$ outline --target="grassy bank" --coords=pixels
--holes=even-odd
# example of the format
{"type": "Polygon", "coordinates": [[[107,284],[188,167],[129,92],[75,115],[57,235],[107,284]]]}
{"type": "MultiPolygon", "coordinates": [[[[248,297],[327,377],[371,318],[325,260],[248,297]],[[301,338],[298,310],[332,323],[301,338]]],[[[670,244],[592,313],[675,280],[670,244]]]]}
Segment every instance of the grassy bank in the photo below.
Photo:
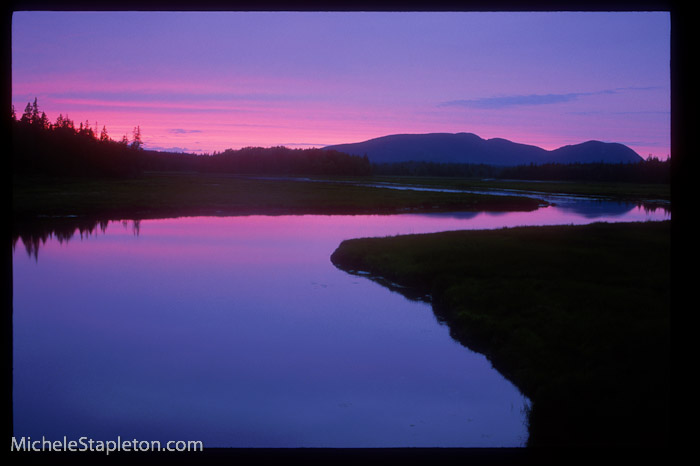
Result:
{"type": "Polygon", "coordinates": [[[447,322],[454,338],[488,356],[496,368],[518,386],[532,401],[529,446],[558,445],[661,445],[668,441],[670,262],[670,222],[597,224],[582,226],[529,227],[484,231],[465,231],[343,241],[330,260],[345,271],[364,271],[409,288],[413,294],[431,294],[435,312],[447,322]]]}
{"type": "Polygon", "coordinates": [[[122,179],[59,179],[28,177],[15,177],[13,181],[13,215],[19,220],[41,216],[99,216],[111,218],[145,218],[161,216],[201,215],[277,214],[354,214],[441,211],[484,211],[535,210],[541,202],[523,197],[488,196],[465,194],[392,190],[334,183],[252,179],[226,175],[174,173],[153,173],[148,175],[122,179]]]}
{"type": "Polygon", "coordinates": [[[376,176],[372,179],[379,182],[457,189],[502,189],[532,191],[554,194],[569,194],[587,196],[598,196],[623,201],[639,202],[644,201],[670,201],[671,197],[670,184],[658,183],[654,184],[615,182],[579,182],[557,181],[537,181],[490,179],[490,180],[442,177],[376,176]]]}

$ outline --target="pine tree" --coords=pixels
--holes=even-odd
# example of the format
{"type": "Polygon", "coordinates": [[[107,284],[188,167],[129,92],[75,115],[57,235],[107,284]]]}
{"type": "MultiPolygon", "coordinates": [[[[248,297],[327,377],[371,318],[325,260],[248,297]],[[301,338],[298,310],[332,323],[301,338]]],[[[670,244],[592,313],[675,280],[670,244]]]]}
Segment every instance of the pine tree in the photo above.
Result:
{"type": "Polygon", "coordinates": [[[36,97],[35,98],[32,106],[31,117],[31,123],[39,125],[40,123],[40,117],[38,107],[38,101],[36,97]]]}
{"type": "Polygon", "coordinates": [[[140,126],[138,126],[134,128],[133,133],[133,140],[131,146],[133,149],[137,149],[138,150],[142,148],[142,142],[141,137],[140,126]]]}
{"type": "Polygon", "coordinates": [[[85,132],[87,136],[94,139],[95,138],[95,134],[94,130],[90,127],[89,120],[86,119],[85,132]]]}
{"type": "Polygon", "coordinates": [[[31,103],[28,102],[23,114],[21,118],[20,119],[21,122],[26,123],[31,123],[32,115],[32,107],[31,103]]]}
{"type": "Polygon", "coordinates": [[[42,129],[49,129],[50,127],[50,123],[48,118],[45,113],[46,112],[41,111],[41,116],[39,119],[39,124],[42,129]]]}

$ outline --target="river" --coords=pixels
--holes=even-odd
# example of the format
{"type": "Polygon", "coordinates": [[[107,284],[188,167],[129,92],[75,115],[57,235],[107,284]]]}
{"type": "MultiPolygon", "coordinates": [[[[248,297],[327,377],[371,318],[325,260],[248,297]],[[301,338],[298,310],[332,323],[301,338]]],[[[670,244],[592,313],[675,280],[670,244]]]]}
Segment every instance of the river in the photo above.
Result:
{"type": "Polygon", "coordinates": [[[484,358],[450,339],[448,328],[436,319],[428,303],[409,300],[368,279],[344,273],[330,263],[329,256],[344,238],[547,224],[578,224],[596,221],[638,221],[670,219],[670,213],[662,209],[651,210],[629,204],[577,199],[529,212],[326,216],[319,215],[285,216],[194,217],[104,223],[100,229],[73,235],[50,235],[35,243],[18,239],[13,248],[13,402],[15,435],[59,440],[86,437],[104,441],[122,438],[152,441],[199,440],[207,447],[504,447],[523,446],[527,440],[526,411],[529,401],[484,358]]]}

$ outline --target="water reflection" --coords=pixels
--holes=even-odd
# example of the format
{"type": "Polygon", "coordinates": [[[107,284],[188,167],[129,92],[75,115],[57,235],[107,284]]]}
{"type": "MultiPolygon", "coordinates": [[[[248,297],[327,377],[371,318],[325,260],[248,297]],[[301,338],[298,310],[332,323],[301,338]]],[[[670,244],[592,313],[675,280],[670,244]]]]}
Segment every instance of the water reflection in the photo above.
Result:
{"type": "MultiPolygon", "coordinates": [[[[655,199],[634,202],[626,201],[616,201],[604,196],[565,194],[560,194],[531,190],[498,188],[476,189],[445,188],[421,186],[414,186],[384,182],[385,183],[357,184],[363,186],[401,190],[427,191],[440,192],[480,194],[502,196],[523,196],[543,200],[557,206],[574,211],[592,218],[596,215],[611,215],[613,211],[624,212],[637,208],[652,211],[658,210],[670,215],[670,201],[655,199]]],[[[353,184],[357,183],[347,182],[353,184]]]]}
{"type": "Polygon", "coordinates": [[[671,214],[639,207],[574,208],[550,206],[531,212],[420,215],[195,217],[125,221],[63,219],[16,227],[12,244],[24,243],[26,254],[16,249],[13,256],[14,434],[57,439],[89,436],[96,439],[139,438],[153,440],[202,439],[206,447],[316,447],[519,446],[527,440],[523,409],[529,402],[482,357],[456,343],[425,302],[410,301],[380,285],[336,269],[328,258],[342,240],[351,238],[506,226],[587,223],[591,221],[629,221],[666,220],[671,214]]]}
{"type": "Polygon", "coordinates": [[[527,440],[523,409],[529,402],[482,357],[451,340],[448,328],[439,324],[427,303],[409,301],[377,284],[336,270],[328,256],[347,237],[440,230],[451,220],[417,216],[251,216],[142,220],[138,238],[117,222],[85,241],[61,242],[50,238],[42,246],[41,261],[17,252],[14,257],[14,426],[16,435],[53,438],[91,438],[199,439],[208,447],[394,447],[519,446],[527,440]]]}
{"type": "Polygon", "coordinates": [[[141,220],[110,220],[104,219],[96,220],[65,217],[60,219],[37,219],[30,223],[13,224],[12,246],[14,251],[19,240],[23,244],[28,255],[38,260],[39,247],[51,239],[55,239],[60,244],[68,241],[77,236],[82,240],[101,232],[103,235],[110,223],[120,223],[125,229],[129,228],[136,237],[139,233],[141,220]]]}
{"type": "MultiPolygon", "coordinates": [[[[558,197],[555,204],[529,212],[444,212],[425,214],[401,214],[405,216],[415,215],[427,218],[451,218],[457,220],[472,220],[468,223],[452,224],[445,224],[444,229],[483,229],[532,225],[578,224],[594,221],[652,221],[667,220],[672,217],[669,207],[652,204],[609,201],[586,198],[564,198],[558,197]]],[[[66,242],[76,237],[83,239],[99,233],[103,234],[110,223],[118,223],[138,236],[142,220],[127,220],[85,219],[64,217],[60,219],[38,219],[33,222],[13,225],[13,251],[19,241],[22,242],[28,255],[38,260],[39,248],[53,237],[60,243],[66,242]]],[[[386,234],[403,234],[417,232],[413,230],[405,232],[395,231],[386,234]]],[[[388,219],[396,216],[384,216],[388,219]]],[[[359,219],[364,216],[354,216],[359,219]]]]}

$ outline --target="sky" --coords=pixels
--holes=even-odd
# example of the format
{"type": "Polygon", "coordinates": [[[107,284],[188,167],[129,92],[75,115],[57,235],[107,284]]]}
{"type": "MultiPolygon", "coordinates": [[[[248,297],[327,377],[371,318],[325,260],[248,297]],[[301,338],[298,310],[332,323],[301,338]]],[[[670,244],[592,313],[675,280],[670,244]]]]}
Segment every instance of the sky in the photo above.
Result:
{"type": "Polygon", "coordinates": [[[59,114],[106,130],[112,139],[132,138],[134,127],[139,126],[145,149],[205,153],[249,146],[302,148],[363,141],[390,134],[470,132],[485,138],[503,138],[548,149],[595,140],[626,144],[643,157],[651,155],[664,159],[671,154],[670,13],[664,12],[128,12],[18,11],[12,17],[12,101],[18,116],[34,98],[53,123],[59,114]]]}

